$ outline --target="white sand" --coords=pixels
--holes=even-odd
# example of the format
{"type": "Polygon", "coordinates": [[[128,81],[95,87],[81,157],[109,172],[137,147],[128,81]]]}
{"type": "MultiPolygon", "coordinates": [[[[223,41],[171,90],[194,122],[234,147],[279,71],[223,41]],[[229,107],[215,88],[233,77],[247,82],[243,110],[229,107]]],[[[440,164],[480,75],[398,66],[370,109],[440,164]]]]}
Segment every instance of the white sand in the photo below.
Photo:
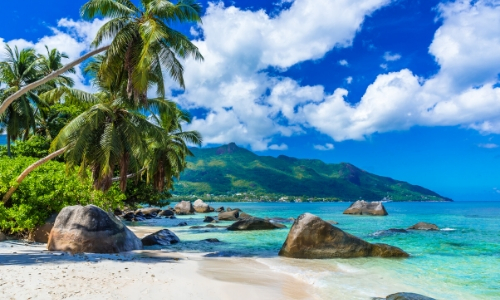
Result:
{"type": "Polygon", "coordinates": [[[44,244],[28,245],[13,241],[0,242],[0,299],[216,299],[317,299],[313,287],[291,276],[274,271],[254,259],[246,258],[204,258],[202,254],[184,253],[168,253],[161,251],[140,251],[117,255],[100,255],[94,254],[74,255],[58,252],[47,252],[44,244]]]}

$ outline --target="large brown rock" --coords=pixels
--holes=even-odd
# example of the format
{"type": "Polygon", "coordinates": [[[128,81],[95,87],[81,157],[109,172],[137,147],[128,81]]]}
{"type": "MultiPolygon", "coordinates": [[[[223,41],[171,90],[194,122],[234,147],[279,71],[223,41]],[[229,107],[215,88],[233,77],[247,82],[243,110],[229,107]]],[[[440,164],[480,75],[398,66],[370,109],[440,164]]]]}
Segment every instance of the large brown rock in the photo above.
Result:
{"type": "Polygon", "coordinates": [[[222,212],[218,214],[218,220],[221,221],[237,221],[239,216],[239,211],[235,210],[232,211],[222,212]]]}
{"type": "Polygon", "coordinates": [[[74,253],[90,252],[91,253],[116,253],[142,249],[142,242],[127,227],[112,214],[105,211],[93,205],[83,206],[76,205],[63,208],[57,217],[53,228],[50,233],[47,247],[49,251],[68,251],[74,253]]]}
{"type": "Polygon", "coordinates": [[[178,203],[177,203],[174,208],[176,214],[179,215],[187,215],[194,214],[195,211],[191,202],[189,201],[182,201],[178,203]]]}
{"type": "Polygon", "coordinates": [[[359,215],[364,215],[383,216],[388,215],[388,214],[383,205],[382,202],[367,202],[363,200],[359,200],[355,202],[354,202],[351,206],[342,213],[346,214],[359,215]]]}
{"type": "Polygon", "coordinates": [[[410,230],[439,230],[439,228],[437,225],[430,223],[422,222],[420,222],[408,228],[410,230]]]}
{"type": "Polygon", "coordinates": [[[306,213],[299,216],[295,221],[279,253],[280,256],[299,258],[319,259],[326,258],[346,258],[375,256],[382,257],[408,257],[409,255],[399,248],[383,244],[372,244],[343,231],[314,215],[306,213]]]}
{"type": "Polygon", "coordinates": [[[208,204],[206,204],[203,200],[199,199],[197,199],[193,204],[193,206],[194,210],[198,213],[206,213],[210,212],[210,208],[208,204]]]}
{"type": "Polygon", "coordinates": [[[33,241],[39,243],[47,243],[51,231],[54,225],[57,216],[57,212],[53,214],[46,220],[44,224],[37,227],[31,232],[30,233],[28,237],[28,240],[33,241]]]}
{"type": "Polygon", "coordinates": [[[265,219],[259,218],[252,217],[248,218],[242,219],[234,223],[230,226],[229,225],[228,230],[234,231],[247,230],[267,230],[283,228],[285,226],[284,225],[277,223],[277,224],[265,219]]]}

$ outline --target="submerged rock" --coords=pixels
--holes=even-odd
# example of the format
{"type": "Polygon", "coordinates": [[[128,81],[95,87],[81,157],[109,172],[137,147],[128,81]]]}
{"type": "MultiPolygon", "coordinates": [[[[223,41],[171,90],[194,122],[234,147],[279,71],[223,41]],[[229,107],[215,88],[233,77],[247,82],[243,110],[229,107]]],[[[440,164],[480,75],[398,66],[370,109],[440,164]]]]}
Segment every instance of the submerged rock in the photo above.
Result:
{"type": "Polygon", "coordinates": [[[391,229],[384,230],[380,230],[370,234],[370,236],[379,237],[395,234],[400,233],[408,233],[408,231],[404,229],[395,228],[391,228],[391,229]]]}
{"type": "Polygon", "coordinates": [[[388,214],[383,205],[382,202],[367,202],[363,200],[359,200],[350,205],[351,206],[344,211],[343,214],[362,215],[366,215],[383,216],[388,215],[388,214]]]}
{"type": "Polygon", "coordinates": [[[182,227],[183,226],[187,226],[188,225],[187,222],[181,222],[177,224],[177,226],[182,227]]]}
{"type": "Polygon", "coordinates": [[[145,246],[149,246],[158,245],[166,246],[180,242],[180,239],[171,231],[167,229],[163,229],[156,232],[146,236],[141,240],[143,245],[145,246]]]}
{"type": "Polygon", "coordinates": [[[202,240],[208,242],[213,243],[217,243],[221,241],[216,238],[208,238],[206,239],[202,240]]]}
{"type": "Polygon", "coordinates": [[[299,216],[294,223],[279,253],[280,256],[296,258],[308,258],[312,259],[333,258],[346,258],[375,256],[382,257],[408,257],[409,255],[399,248],[384,244],[372,244],[343,231],[314,215],[306,213],[299,216]]]}
{"type": "Polygon", "coordinates": [[[163,210],[158,213],[158,216],[169,217],[173,216],[175,215],[174,211],[167,209],[168,210],[163,210]]]}
{"type": "Polygon", "coordinates": [[[250,217],[252,218],[243,219],[238,221],[234,223],[226,229],[233,231],[246,230],[268,230],[281,228],[285,227],[285,226],[281,224],[277,224],[261,218],[250,217]]]}
{"type": "Polygon", "coordinates": [[[325,222],[331,223],[329,224],[335,225],[339,224],[339,223],[333,220],[328,220],[325,222]]]}
{"type": "Polygon", "coordinates": [[[49,236],[47,248],[50,251],[68,251],[74,253],[88,252],[93,253],[116,253],[142,249],[142,242],[127,227],[112,214],[108,213],[94,205],[81,206],[77,205],[63,208],[56,218],[54,225],[49,236]]]}
{"type": "Polygon", "coordinates": [[[174,209],[177,215],[187,215],[194,214],[194,210],[195,211],[191,202],[187,201],[181,201],[175,205],[174,209]]]}
{"type": "Polygon", "coordinates": [[[410,230],[439,230],[438,226],[434,224],[430,223],[422,222],[420,222],[408,228],[410,230]]]}
{"type": "Polygon", "coordinates": [[[399,293],[392,294],[384,298],[371,298],[374,300],[436,300],[436,299],[414,293],[409,293],[401,292],[399,293]]]}
{"type": "Polygon", "coordinates": [[[237,221],[239,216],[239,211],[235,210],[231,210],[233,211],[230,211],[219,213],[218,218],[219,221],[237,221]]]}
{"type": "Polygon", "coordinates": [[[193,204],[193,206],[194,210],[198,213],[206,213],[210,212],[210,208],[208,204],[206,204],[203,200],[199,199],[197,199],[193,204]]]}
{"type": "Polygon", "coordinates": [[[202,221],[205,222],[209,223],[215,220],[215,218],[211,216],[205,216],[204,220],[202,221]]]}
{"type": "Polygon", "coordinates": [[[225,211],[225,210],[223,206],[220,207],[216,209],[215,208],[215,212],[220,212],[218,213],[223,212],[225,211]]]}

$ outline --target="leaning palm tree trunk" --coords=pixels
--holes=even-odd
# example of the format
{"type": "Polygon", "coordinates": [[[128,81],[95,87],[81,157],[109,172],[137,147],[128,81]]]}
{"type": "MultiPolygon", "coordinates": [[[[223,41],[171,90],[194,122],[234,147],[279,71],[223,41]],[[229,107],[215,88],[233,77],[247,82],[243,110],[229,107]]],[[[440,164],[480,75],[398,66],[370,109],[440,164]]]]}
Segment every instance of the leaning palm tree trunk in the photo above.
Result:
{"type": "Polygon", "coordinates": [[[74,67],[90,57],[91,57],[108,49],[109,45],[94,50],[82,56],[76,60],[53,72],[41,79],[25,86],[7,98],[0,106],[0,115],[4,113],[4,112],[11,103],[29,91],[37,87],[46,83],[64,73],[70,69],[74,67]]]}
{"type": "Polygon", "coordinates": [[[8,191],[4,196],[2,200],[3,200],[4,206],[9,201],[12,195],[28,174],[41,165],[48,161],[64,153],[67,149],[67,147],[65,147],[58,150],[39,160],[28,167],[22,172],[16,180],[17,184],[11,187],[8,191]]]}

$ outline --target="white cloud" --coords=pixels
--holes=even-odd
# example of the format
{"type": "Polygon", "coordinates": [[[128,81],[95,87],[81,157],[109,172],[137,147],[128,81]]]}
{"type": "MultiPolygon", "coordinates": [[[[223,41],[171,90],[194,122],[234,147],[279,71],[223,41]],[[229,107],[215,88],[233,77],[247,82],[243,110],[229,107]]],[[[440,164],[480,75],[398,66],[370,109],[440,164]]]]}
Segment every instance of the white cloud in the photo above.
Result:
{"type": "Polygon", "coordinates": [[[354,77],[350,76],[345,79],[347,84],[351,84],[353,80],[353,78],[354,77]]]}
{"type": "Polygon", "coordinates": [[[344,66],[348,66],[349,65],[347,61],[348,60],[343,59],[343,60],[338,61],[339,65],[344,66]]]}
{"type": "Polygon", "coordinates": [[[499,146],[499,145],[492,143],[486,143],[484,144],[479,144],[478,147],[489,149],[491,149],[498,148],[499,146]]]}
{"type": "Polygon", "coordinates": [[[334,145],[330,143],[326,143],[325,145],[314,145],[313,147],[318,150],[323,151],[332,150],[334,149],[334,145]]]}
{"type": "Polygon", "coordinates": [[[277,144],[273,144],[269,146],[269,149],[272,150],[287,150],[288,148],[289,147],[285,144],[283,143],[279,145],[277,144]]]}
{"type": "Polygon", "coordinates": [[[367,89],[360,102],[353,106],[344,101],[347,91],[339,88],[331,95],[325,95],[324,100],[308,103],[299,109],[305,124],[332,137],[338,141],[349,139],[361,140],[372,133],[407,129],[415,125],[426,126],[460,126],[477,130],[485,134],[492,133],[500,134],[500,88],[494,87],[500,70],[500,28],[500,6],[484,1],[460,1],[445,5],[440,5],[440,11],[443,18],[443,24],[436,32],[429,50],[440,65],[440,70],[436,75],[428,79],[420,78],[407,69],[377,76],[376,80],[367,89]]]}
{"type": "MultiPolygon", "coordinates": [[[[303,61],[320,59],[333,48],[350,46],[365,17],[390,1],[388,0],[350,1],[340,0],[295,0],[288,9],[280,11],[275,17],[268,16],[264,10],[254,11],[242,10],[233,6],[225,7],[223,3],[209,4],[200,29],[203,33],[204,40],[194,41],[206,59],[201,63],[190,60],[184,61],[186,92],[173,98],[185,108],[206,108],[208,112],[205,117],[195,119],[189,129],[195,129],[201,132],[206,143],[224,143],[232,141],[251,146],[253,150],[267,149],[272,142],[271,136],[277,135],[288,136],[302,133],[303,129],[300,122],[304,118],[296,114],[299,107],[304,104],[323,101],[324,95],[323,86],[302,86],[297,82],[287,77],[273,77],[262,71],[270,67],[283,70],[303,61]]],[[[170,80],[167,84],[174,89],[179,88],[170,80]]]]}
{"type": "MultiPolygon", "coordinates": [[[[80,57],[82,53],[89,50],[90,44],[94,38],[99,28],[103,25],[105,21],[96,19],[90,22],[84,21],[75,21],[63,18],[59,20],[57,28],[51,28],[53,34],[42,37],[36,41],[29,41],[22,39],[16,39],[8,41],[4,41],[4,39],[0,38],[0,46],[3,52],[4,47],[3,44],[6,43],[12,47],[16,46],[20,49],[25,48],[33,48],[39,53],[46,54],[45,45],[51,49],[55,48],[62,52],[66,53],[70,58],[63,60],[63,63],[67,63],[80,57]]],[[[76,67],[76,74],[69,74],[75,81],[75,88],[86,90],[92,89],[86,84],[80,67],[76,67]]]]}
{"type": "Polygon", "coordinates": [[[381,66],[380,67],[385,70],[387,70],[388,66],[388,65],[384,63],[379,65],[381,66]]]}
{"type": "Polygon", "coordinates": [[[396,61],[400,59],[401,57],[401,55],[396,53],[394,54],[393,54],[390,52],[385,52],[384,57],[383,55],[384,60],[389,61],[396,61]]]}

